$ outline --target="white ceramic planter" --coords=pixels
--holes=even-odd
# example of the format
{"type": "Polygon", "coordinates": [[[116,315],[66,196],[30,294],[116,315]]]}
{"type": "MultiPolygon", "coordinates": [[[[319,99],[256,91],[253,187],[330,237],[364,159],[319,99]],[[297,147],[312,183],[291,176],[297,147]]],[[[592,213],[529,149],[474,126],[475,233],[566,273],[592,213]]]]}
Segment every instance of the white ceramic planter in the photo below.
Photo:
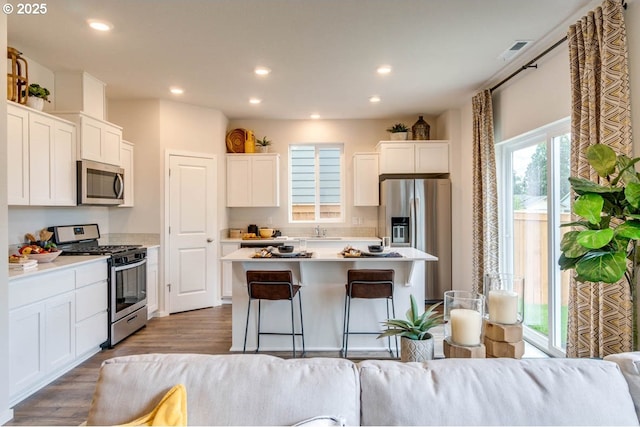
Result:
{"type": "Polygon", "coordinates": [[[434,337],[429,333],[429,339],[425,340],[414,340],[404,337],[401,338],[401,362],[422,362],[434,359],[434,337]]]}
{"type": "Polygon", "coordinates": [[[44,106],[44,99],[32,96],[28,96],[30,97],[27,97],[26,105],[31,108],[35,109],[39,111],[42,111],[44,106]]]}
{"type": "Polygon", "coordinates": [[[269,146],[256,145],[256,152],[261,153],[268,153],[269,151],[269,146]]]}
{"type": "Polygon", "coordinates": [[[390,139],[393,140],[407,140],[408,138],[408,132],[396,132],[394,133],[390,133],[390,139]]]}

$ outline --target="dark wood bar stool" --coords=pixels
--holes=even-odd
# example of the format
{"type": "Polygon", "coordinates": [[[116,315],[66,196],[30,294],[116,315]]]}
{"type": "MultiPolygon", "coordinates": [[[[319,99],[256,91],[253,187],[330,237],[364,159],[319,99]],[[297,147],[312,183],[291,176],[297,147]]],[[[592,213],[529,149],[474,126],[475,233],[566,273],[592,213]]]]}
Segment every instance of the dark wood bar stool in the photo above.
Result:
{"type": "MultiPolygon", "coordinates": [[[[347,279],[343,323],[343,343],[341,353],[344,358],[348,357],[348,339],[350,334],[380,334],[380,331],[353,332],[349,330],[350,324],[351,299],[355,298],[370,299],[386,299],[387,319],[390,319],[389,306],[389,302],[391,305],[393,318],[395,318],[395,306],[393,297],[394,289],[394,270],[390,269],[349,269],[347,279]]],[[[388,337],[388,349],[392,357],[394,354],[391,348],[391,337],[388,337]]],[[[395,354],[398,355],[398,344],[397,337],[395,337],[395,354]]]]}
{"type": "Polygon", "coordinates": [[[296,336],[301,336],[302,340],[302,357],[305,353],[304,332],[301,300],[300,291],[301,285],[293,285],[292,272],[288,270],[282,270],[280,271],[247,271],[246,274],[249,298],[248,305],[244,340],[243,353],[246,352],[247,333],[252,301],[258,299],[257,339],[256,354],[259,350],[260,342],[260,335],[291,335],[292,339],[292,343],[293,357],[296,358],[296,336]],[[291,332],[262,332],[260,327],[261,319],[261,300],[289,300],[291,309],[291,332]],[[298,296],[300,315],[300,333],[295,333],[294,316],[294,307],[293,300],[296,295],[298,296]]]}

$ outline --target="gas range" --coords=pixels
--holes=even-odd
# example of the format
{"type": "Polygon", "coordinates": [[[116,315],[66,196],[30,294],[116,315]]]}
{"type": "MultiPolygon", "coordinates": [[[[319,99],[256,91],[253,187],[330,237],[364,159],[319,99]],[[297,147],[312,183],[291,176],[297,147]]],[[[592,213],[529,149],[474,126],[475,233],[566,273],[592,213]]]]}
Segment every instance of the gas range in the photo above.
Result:
{"type": "Polygon", "coordinates": [[[79,243],[68,245],[59,245],[59,248],[64,252],[60,255],[112,255],[123,254],[127,252],[131,252],[142,247],[142,245],[97,245],[97,243],[89,242],[79,243]]]}
{"type": "Polygon", "coordinates": [[[109,348],[146,325],[147,316],[146,283],[146,248],[141,245],[99,245],[100,232],[97,224],[82,224],[78,225],[56,226],[48,229],[54,233],[53,240],[64,255],[108,255],[108,309],[109,323],[105,326],[108,330],[108,340],[101,346],[109,348]]]}
{"type": "Polygon", "coordinates": [[[55,226],[48,229],[54,233],[53,238],[59,249],[63,250],[62,255],[111,255],[113,260],[130,257],[137,259],[146,257],[146,249],[139,245],[99,245],[98,240],[100,236],[99,228],[97,224],[83,224],[81,225],[55,226]]]}

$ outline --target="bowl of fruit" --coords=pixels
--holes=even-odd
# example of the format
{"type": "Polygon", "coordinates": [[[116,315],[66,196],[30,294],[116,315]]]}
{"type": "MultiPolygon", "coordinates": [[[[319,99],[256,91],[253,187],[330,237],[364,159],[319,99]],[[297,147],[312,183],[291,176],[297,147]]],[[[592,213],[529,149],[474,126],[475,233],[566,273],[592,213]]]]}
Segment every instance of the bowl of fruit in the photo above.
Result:
{"type": "Polygon", "coordinates": [[[53,234],[45,229],[40,232],[39,239],[38,239],[30,233],[25,236],[29,243],[22,246],[18,251],[20,255],[25,255],[30,259],[34,259],[41,263],[45,263],[53,261],[63,252],[57,248],[55,243],[51,242],[50,240],[53,234]]]}

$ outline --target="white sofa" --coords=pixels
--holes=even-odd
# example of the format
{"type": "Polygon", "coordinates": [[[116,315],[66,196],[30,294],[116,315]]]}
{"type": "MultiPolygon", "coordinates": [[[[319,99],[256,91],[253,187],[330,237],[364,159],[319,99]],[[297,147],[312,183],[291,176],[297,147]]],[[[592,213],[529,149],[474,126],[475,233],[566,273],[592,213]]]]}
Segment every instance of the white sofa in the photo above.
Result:
{"type": "Polygon", "coordinates": [[[184,384],[187,392],[188,421],[190,425],[292,425],[317,416],[341,417],[349,425],[638,425],[638,401],[633,401],[640,396],[639,353],[618,355],[610,361],[579,359],[447,359],[421,363],[404,363],[393,361],[365,361],[358,363],[335,358],[282,359],[265,355],[224,355],[154,354],[119,357],[105,361],[101,369],[87,423],[91,425],[111,425],[125,423],[151,411],[169,389],[179,383],[184,384]]]}

